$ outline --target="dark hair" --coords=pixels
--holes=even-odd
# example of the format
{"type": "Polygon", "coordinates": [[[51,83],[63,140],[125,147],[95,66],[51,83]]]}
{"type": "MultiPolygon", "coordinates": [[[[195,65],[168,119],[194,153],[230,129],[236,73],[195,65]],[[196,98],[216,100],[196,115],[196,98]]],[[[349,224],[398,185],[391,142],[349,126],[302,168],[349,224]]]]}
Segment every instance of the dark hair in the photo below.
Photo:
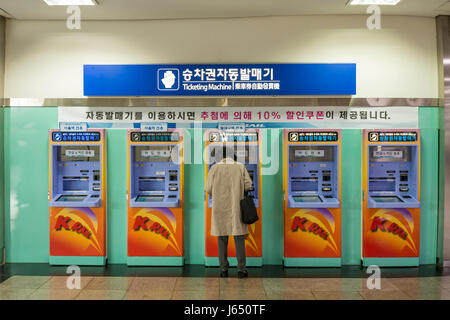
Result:
{"type": "Polygon", "coordinates": [[[224,159],[228,157],[232,158],[235,161],[237,161],[236,152],[235,154],[234,148],[230,146],[225,146],[224,144],[222,151],[222,159],[224,159]]]}

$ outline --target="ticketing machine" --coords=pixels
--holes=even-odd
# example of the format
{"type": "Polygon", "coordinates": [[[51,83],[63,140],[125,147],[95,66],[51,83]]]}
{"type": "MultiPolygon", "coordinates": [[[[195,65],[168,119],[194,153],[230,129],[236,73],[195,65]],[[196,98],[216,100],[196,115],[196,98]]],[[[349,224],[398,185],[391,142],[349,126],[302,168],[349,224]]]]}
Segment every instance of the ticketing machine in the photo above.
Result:
{"type": "MultiPolygon", "coordinates": [[[[247,261],[247,266],[262,266],[262,215],[261,165],[260,161],[261,143],[261,138],[258,130],[247,130],[244,132],[226,132],[214,129],[206,130],[204,138],[205,146],[205,187],[206,185],[206,180],[209,170],[213,165],[222,160],[223,156],[223,146],[230,146],[234,148],[237,161],[244,164],[253,182],[253,190],[249,191],[249,196],[253,198],[259,219],[256,223],[249,225],[249,236],[245,242],[247,261]]],[[[205,198],[205,265],[210,266],[219,266],[217,237],[211,236],[210,232],[211,222],[212,199],[210,195],[206,193],[205,198]]],[[[237,265],[235,247],[229,244],[228,251],[228,257],[230,257],[230,265],[237,265]]]]}
{"type": "Polygon", "coordinates": [[[184,234],[183,207],[184,207],[183,194],[184,165],[183,160],[183,133],[180,129],[166,132],[142,132],[138,130],[128,130],[128,254],[127,261],[128,265],[156,265],[179,266],[184,264],[183,238],[184,234]]]}
{"type": "Polygon", "coordinates": [[[394,266],[419,266],[420,220],[420,130],[364,130],[363,135],[363,265],[394,266]]]}
{"type": "Polygon", "coordinates": [[[50,204],[50,264],[59,265],[103,265],[106,261],[106,139],[105,130],[91,130],[84,132],[65,132],[58,130],[50,130],[49,135],[49,196],[50,204]]]}
{"type": "Polygon", "coordinates": [[[341,134],[340,130],[296,130],[286,129],[283,134],[284,192],[284,266],[303,266],[307,267],[320,266],[341,266],[341,229],[340,146],[341,134]]]}

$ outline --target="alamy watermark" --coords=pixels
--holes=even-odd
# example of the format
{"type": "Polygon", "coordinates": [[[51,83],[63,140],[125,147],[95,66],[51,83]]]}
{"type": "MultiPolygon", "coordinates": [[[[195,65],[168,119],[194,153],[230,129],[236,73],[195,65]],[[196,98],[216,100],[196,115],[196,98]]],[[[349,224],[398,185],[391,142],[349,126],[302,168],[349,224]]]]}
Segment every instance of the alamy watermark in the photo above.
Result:
{"type": "Polygon", "coordinates": [[[370,15],[366,22],[367,28],[370,30],[380,30],[381,28],[381,10],[380,6],[376,5],[372,5],[368,7],[366,12],[370,15]]]}
{"type": "Polygon", "coordinates": [[[71,275],[67,278],[66,284],[67,288],[71,290],[80,290],[81,288],[81,271],[80,267],[75,265],[72,265],[67,268],[66,273],[71,275]]]}
{"type": "Polygon", "coordinates": [[[66,27],[70,30],[80,30],[81,28],[81,10],[80,6],[68,6],[66,12],[69,16],[66,21],[66,27]]]}
{"type": "Polygon", "coordinates": [[[381,270],[379,266],[375,265],[370,265],[367,269],[366,273],[371,274],[367,279],[366,284],[366,285],[369,290],[373,290],[375,289],[380,290],[381,288],[381,270]]]}

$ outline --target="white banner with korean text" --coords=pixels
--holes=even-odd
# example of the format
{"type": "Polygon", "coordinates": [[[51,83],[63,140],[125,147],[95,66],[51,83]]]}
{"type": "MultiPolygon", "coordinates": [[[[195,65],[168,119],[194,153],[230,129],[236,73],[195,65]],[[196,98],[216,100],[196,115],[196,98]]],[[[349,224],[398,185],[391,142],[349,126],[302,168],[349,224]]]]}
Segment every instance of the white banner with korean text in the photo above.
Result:
{"type": "Polygon", "coordinates": [[[359,129],[405,128],[410,129],[418,128],[419,107],[213,107],[207,108],[201,107],[74,107],[58,107],[58,123],[87,123],[88,128],[140,128],[141,123],[167,123],[167,128],[216,128],[224,123],[243,124],[248,128],[326,128],[359,129]]]}

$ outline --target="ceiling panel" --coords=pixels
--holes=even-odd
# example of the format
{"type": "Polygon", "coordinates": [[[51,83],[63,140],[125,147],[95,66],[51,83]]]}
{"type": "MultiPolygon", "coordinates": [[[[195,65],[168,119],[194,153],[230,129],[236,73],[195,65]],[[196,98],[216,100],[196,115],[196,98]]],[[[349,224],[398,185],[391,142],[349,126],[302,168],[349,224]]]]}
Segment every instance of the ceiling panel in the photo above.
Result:
{"type": "MultiPolygon", "coordinates": [[[[366,6],[346,6],[347,0],[220,0],[98,0],[99,6],[82,7],[82,19],[91,20],[135,20],[158,19],[179,19],[202,18],[271,16],[296,15],[331,14],[366,14],[366,6]]],[[[59,20],[67,18],[66,7],[48,6],[41,0],[0,0],[0,8],[14,18],[22,20],[59,20]]],[[[396,6],[382,6],[382,14],[392,15],[435,16],[440,14],[448,14],[447,0],[403,0],[396,6]],[[438,8],[442,8],[439,12],[438,8]]]]}

